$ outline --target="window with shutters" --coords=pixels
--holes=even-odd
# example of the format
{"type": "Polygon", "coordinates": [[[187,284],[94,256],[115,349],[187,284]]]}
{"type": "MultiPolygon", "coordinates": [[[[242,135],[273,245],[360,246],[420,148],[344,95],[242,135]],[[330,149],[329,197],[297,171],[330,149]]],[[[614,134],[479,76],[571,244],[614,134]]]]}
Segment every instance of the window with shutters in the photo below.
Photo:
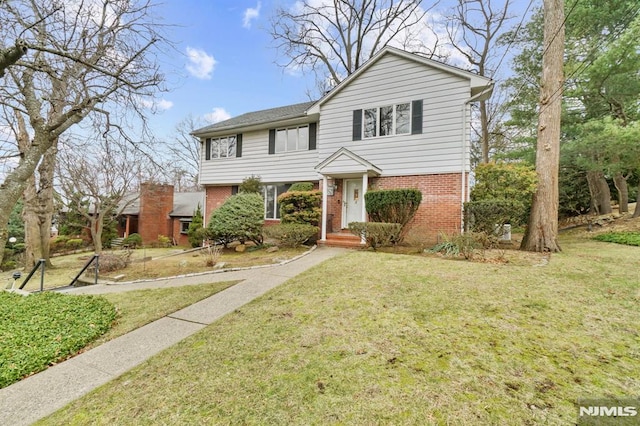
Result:
{"type": "Polygon", "coordinates": [[[233,136],[211,139],[210,142],[210,159],[225,158],[236,157],[237,138],[235,135],[233,136]]]}
{"type": "Polygon", "coordinates": [[[358,140],[395,135],[418,134],[422,133],[422,99],[410,102],[402,103],[358,110],[353,110],[353,140],[358,140]]]}
{"type": "Polygon", "coordinates": [[[306,150],[309,150],[309,126],[301,126],[297,127],[282,129],[276,129],[275,148],[275,152],[279,153],[306,150]]]}

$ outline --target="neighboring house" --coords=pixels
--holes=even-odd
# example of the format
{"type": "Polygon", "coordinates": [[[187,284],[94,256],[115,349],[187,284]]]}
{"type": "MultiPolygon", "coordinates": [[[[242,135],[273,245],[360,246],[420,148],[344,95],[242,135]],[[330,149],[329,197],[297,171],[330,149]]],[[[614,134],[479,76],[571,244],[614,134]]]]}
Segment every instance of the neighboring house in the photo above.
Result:
{"type": "Polygon", "coordinates": [[[259,175],[264,185],[265,221],[270,222],[279,220],[278,198],[293,182],[314,181],[323,193],[322,208],[321,241],[331,242],[334,233],[347,227],[350,222],[367,220],[363,196],[369,189],[417,188],[423,193],[423,200],[412,225],[422,227],[434,241],[440,233],[460,233],[463,223],[463,205],[468,193],[470,114],[470,103],[490,97],[494,81],[466,71],[387,46],[318,101],[248,113],[192,132],[201,139],[200,183],[206,190],[205,219],[237,190],[237,185],[250,175],[259,175]]]}
{"type": "Polygon", "coordinates": [[[183,245],[189,245],[187,231],[194,212],[198,205],[204,206],[205,192],[174,192],[173,185],[145,183],[140,186],[140,193],[133,194],[123,202],[128,205],[121,211],[118,231],[120,237],[126,237],[134,233],[140,234],[145,244],[149,244],[158,241],[158,236],[162,235],[171,238],[174,244],[183,245]]]}

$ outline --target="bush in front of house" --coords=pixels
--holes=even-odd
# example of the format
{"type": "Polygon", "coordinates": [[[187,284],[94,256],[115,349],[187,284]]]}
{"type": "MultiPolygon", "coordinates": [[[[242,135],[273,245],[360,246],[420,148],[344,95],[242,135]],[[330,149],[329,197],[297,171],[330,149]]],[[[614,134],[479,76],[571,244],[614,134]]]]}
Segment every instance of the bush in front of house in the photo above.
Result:
{"type": "Polygon", "coordinates": [[[204,227],[204,223],[203,216],[200,204],[198,204],[196,209],[194,212],[191,223],[189,225],[187,232],[188,241],[192,247],[200,247],[202,243],[206,238],[206,231],[204,227]]]}
{"type": "Polygon", "coordinates": [[[245,178],[242,182],[238,187],[238,192],[243,193],[253,193],[262,194],[262,184],[260,176],[251,175],[250,177],[245,178]]]}
{"type": "Polygon", "coordinates": [[[289,191],[278,196],[278,204],[280,207],[280,212],[281,222],[285,224],[289,223],[308,224],[317,226],[321,217],[321,205],[322,193],[319,191],[289,191]]]}
{"type": "Polygon", "coordinates": [[[133,233],[127,237],[122,241],[123,246],[134,249],[142,246],[143,240],[142,242],[142,237],[137,233],[133,233]]]}
{"type": "Polygon", "coordinates": [[[402,225],[398,223],[372,222],[351,222],[348,226],[351,233],[359,237],[364,237],[367,245],[375,250],[379,247],[394,245],[398,243],[400,239],[402,230],[402,225]]]}
{"type": "Polygon", "coordinates": [[[522,220],[528,215],[528,209],[523,203],[518,200],[494,199],[474,201],[464,203],[465,221],[473,232],[478,233],[484,233],[489,236],[502,234],[502,224],[511,224],[515,226],[522,224],[522,220]]]}
{"type": "Polygon", "coordinates": [[[296,248],[316,238],[320,229],[316,226],[308,224],[292,223],[284,224],[280,224],[267,227],[264,230],[265,235],[278,240],[279,244],[284,247],[289,247],[296,248]]]}
{"type": "Polygon", "coordinates": [[[292,184],[288,191],[313,191],[314,189],[314,184],[311,182],[299,182],[292,184]]]}
{"type": "Polygon", "coordinates": [[[243,192],[232,196],[225,201],[224,204],[214,211],[211,216],[207,230],[209,237],[215,241],[222,243],[226,246],[229,243],[237,240],[244,244],[247,241],[251,241],[258,245],[262,245],[262,232],[264,221],[264,200],[260,194],[243,192]]]}
{"type": "Polygon", "coordinates": [[[365,203],[367,212],[372,222],[395,223],[401,225],[401,231],[396,242],[400,242],[406,233],[408,224],[414,217],[419,207],[422,200],[422,193],[417,189],[390,189],[388,190],[376,190],[368,191],[365,195],[365,203]]]}

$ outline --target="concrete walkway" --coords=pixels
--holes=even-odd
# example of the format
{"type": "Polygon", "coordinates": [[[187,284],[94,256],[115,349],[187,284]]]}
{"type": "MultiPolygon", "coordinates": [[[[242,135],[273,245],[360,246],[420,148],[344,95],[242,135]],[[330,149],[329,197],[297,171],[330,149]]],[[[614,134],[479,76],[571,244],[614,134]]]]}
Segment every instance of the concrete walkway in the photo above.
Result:
{"type": "Polygon", "coordinates": [[[28,425],[54,412],[99,386],[117,377],[163,350],[175,344],[289,279],[328,259],[345,252],[345,249],[323,247],[312,251],[296,260],[286,264],[272,267],[125,284],[88,286],[67,291],[76,294],[96,294],[154,288],[190,285],[219,281],[242,280],[240,283],[201,301],[52,367],[42,372],[0,390],[0,425],[28,425]]]}

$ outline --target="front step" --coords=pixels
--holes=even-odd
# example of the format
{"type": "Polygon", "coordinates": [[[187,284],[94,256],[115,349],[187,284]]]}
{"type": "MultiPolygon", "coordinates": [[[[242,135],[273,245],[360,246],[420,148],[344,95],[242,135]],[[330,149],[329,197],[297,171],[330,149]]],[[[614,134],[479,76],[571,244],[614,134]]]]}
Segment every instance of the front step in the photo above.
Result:
{"type": "Polygon", "coordinates": [[[323,242],[318,242],[322,245],[331,247],[354,248],[361,248],[365,245],[362,243],[360,238],[350,233],[341,232],[343,233],[330,233],[326,235],[326,240],[323,242]]]}

